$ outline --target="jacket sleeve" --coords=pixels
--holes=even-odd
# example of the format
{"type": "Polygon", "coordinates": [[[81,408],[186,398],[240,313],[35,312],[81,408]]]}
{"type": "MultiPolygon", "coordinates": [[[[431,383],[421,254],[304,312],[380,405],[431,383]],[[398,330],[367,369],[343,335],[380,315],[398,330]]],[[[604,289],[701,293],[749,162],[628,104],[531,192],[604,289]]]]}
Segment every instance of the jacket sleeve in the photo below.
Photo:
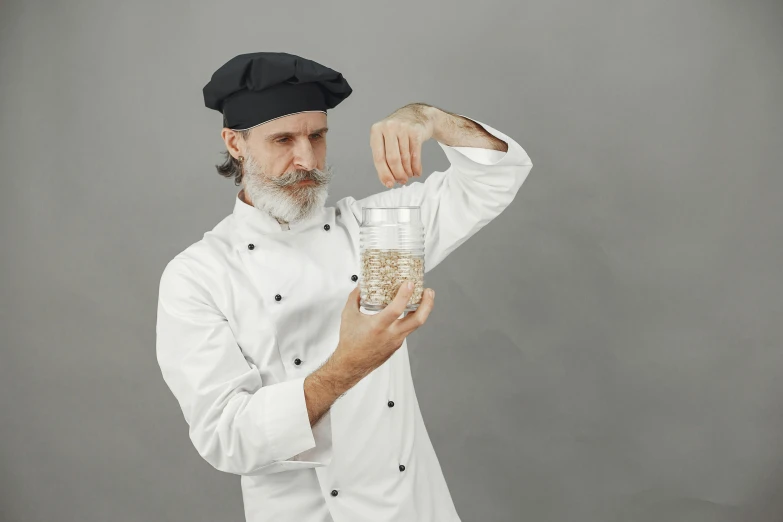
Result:
{"type": "Polygon", "coordinates": [[[410,182],[400,187],[383,191],[360,200],[348,200],[352,211],[358,222],[362,221],[362,207],[420,206],[425,233],[425,272],[430,271],[452,252],[498,215],[510,204],[532,168],[532,162],[523,148],[510,137],[486,124],[473,120],[491,134],[507,143],[507,152],[471,147],[452,147],[439,143],[451,164],[445,172],[435,171],[422,182],[410,182]]]}
{"type": "Polygon", "coordinates": [[[178,401],[189,427],[190,439],[201,456],[217,470],[240,475],[262,475],[282,471],[328,465],[332,456],[330,411],[326,413],[314,427],[310,426],[304,395],[304,377],[265,386],[258,368],[244,357],[225,318],[202,283],[181,259],[176,258],[168,264],[161,277],[157,312],[156,351],[163,378],[178,401]]]}

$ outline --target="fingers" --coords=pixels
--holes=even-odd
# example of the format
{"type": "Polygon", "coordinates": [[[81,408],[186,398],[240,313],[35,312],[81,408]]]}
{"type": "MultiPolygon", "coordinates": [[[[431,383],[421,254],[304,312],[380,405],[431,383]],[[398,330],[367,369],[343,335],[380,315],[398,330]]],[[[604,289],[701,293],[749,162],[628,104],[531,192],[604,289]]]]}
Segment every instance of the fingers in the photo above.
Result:
{"type": "Polygon", "coordinates": [[[385,328],[392,324],[404,311],[413,292],[413,288],[408,288],[407,285],[408,281],[403,281],[394,298],[386,307],[377,314],[375,316],[380,323],[385,328]]]}
{"type": "Polygon", "coordinates": [[[387,163],[386,156],[386,152],[383,134],[379,128],[374,125],[371,129],[371,146],[374,165],[378,173],[381,183],[390,188],[393,186],[396,180],[387,163]]]}
{"type": "Polygon", "coordinates": [[[403,335],[407,335],[421,326],[425,323],[434,306],[434,291],[428,288],[423,294],[421,302],[418,308],[413,312],[409,312],[406,317],[398,321],[395,326],[396,330],[403,335]]]}
{"type": "Polygon", "coordinates": [[[396,134],[388,133],[383,135],[385,145],[386,159],[387,164],[396,181],[401,184],[406,184],[408,176],[403,168],[401,158],[400,144],[396,134]]]}
{"type": "Polygon", "coordinates": [[[406,132],[397,136],[401,165],[406,176],[405,181],[414,176],[411,164],[410,137],[406,132]]]}
{"type": "Polygon", "coordinates": [[[411,134],[409,138],[410,144],[411,166],[412,171],[414,176],[420,177],[422,175],[421,152],[422,144],[420,139],[416,134],[411,134]]]}
{"type": "Polygon", "coordinates": [[[386,120],[382,122],[378,122],[371,127],[371,146],[374,164],[380,180],[385,186],[392,188],[395,183],[406,184],[410,178],[422,175],[421,156],[422,143],[427,137],[417,126],[399,122],[386,120]]]}
{"type": "Polygon", "coordinates": [[[359,311],[360,309],[361,296],[359,283],[357,284],[353,290],[352,290],[347,299],[346,308],[347,309],[359,311]]]}

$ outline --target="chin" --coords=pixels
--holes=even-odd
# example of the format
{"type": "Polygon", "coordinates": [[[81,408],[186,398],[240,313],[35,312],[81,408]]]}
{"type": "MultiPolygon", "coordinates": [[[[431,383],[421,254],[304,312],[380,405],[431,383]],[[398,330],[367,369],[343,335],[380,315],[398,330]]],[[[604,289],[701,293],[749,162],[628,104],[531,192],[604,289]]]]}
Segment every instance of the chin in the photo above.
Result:
{"type": "Polygon", "coordinates": [[[270,213],[274,217],[289,222],[295,222],[311,218],[324,208],[328,193],[327,184],[316,187],[306,185],[300,187],[292,186],[286,187],[283,192],[273,195],[268,192],[260,192],[253,200],[255,206],[270,213]]]}

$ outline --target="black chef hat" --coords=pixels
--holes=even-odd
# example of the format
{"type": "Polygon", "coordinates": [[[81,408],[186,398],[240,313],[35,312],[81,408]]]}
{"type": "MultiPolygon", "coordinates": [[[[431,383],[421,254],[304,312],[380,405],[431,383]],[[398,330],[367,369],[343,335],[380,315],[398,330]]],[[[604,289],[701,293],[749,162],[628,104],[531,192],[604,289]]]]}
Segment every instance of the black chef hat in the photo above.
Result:
{"type": "Polygon", "coordinates": [[[244,130],[286,115],[308,111],[325,111],[336,106],[353,92],[342,74],[315,62],[295,55],[279,52],[258,52],[235,56],[213,74],[210,81],[203,89],[205,106],[223,113],[225,127],[236,130],[244,130]]]}

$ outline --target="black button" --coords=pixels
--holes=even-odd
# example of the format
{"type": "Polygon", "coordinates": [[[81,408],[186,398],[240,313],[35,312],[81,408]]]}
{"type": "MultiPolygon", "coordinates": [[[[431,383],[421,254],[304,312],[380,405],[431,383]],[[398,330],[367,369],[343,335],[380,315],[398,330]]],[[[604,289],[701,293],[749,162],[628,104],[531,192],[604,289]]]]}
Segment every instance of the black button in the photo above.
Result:
{"type": "Polygon", "coordinates": [[[296,358],[294,361],[295,365],[300,365],[302,361],[300,360],[302,359],[296,358]]]}
{"type": "Polygon", "coordinates": [[[332,490],[331,493],[332,496],[335,497],[338,495],[338,491],[336,490],[332,490]]]}
{"type": "Polygon", "coordinates": [[[280,301],[282,298],[283,297],[279,294],[275,295],[275,301],[280,301]]]}
{"type": "Polygon", "coordinates": [[[355,282],[358,280],[358,276],[356,275],[352,275],[351,278],[352,281],[355,282]]]}
{"type": "Polygon", "coordinates": [[[248,244],[248,248],[249,250],[253,250],[254,248],[254,244],[250,243],[252,244],[248,244]]]}
{"type": "Polygon", "coordinates": [[[388,401],[388,407],[390,407],[390,408],[394,406],[394,402],[392,401],[388,401]]]}
{"type": "Polygon", "coordinates": [[[330,226],[329,224],[325,224],[323,228],[327,231],[330,230],[330,226]]]}
{"type": "Polygon", "coordinates": [[[405,467],[404,465],[400,465],[399,468],[399,469],[401,472],[405,471],[405,467]]]}

